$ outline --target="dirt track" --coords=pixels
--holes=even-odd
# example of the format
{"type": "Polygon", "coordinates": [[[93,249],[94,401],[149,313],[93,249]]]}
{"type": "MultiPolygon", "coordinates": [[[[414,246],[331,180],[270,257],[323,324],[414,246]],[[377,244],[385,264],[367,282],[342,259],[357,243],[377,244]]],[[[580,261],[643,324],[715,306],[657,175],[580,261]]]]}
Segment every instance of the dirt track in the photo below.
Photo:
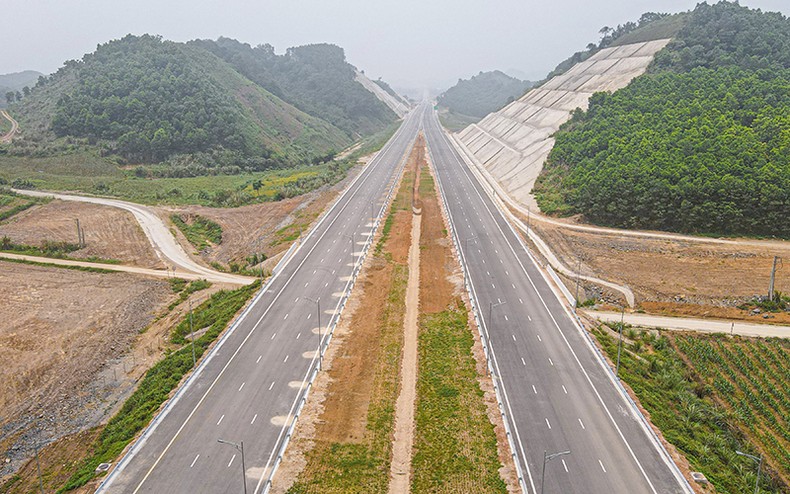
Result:
{"type": "Polygon", "coordinates": [[[10,131],[2,136],[0,136],[0,143],[10,143],[13,138],[18,130],[18,123],[8,114],[6,110],[0,110],[0,116],[1,116],[10,122],[12,127],[10,131]]]}

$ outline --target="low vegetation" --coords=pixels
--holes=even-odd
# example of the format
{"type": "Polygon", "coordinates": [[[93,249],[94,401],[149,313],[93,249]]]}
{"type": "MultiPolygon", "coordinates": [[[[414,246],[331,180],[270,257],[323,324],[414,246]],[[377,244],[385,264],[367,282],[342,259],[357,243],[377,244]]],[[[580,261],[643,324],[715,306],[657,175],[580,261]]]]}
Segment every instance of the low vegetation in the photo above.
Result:
{"type": "Polygon", "coordinates": [[[0,262],[11,262],[36,266],[54,268],[67,269],[88,272],[105,274],[118,272],[118,271],[86,266],[79,266],[42,262],[33,261],[21,259],[15,259],[0,257],[0,262]]]}
{"type": "Polygon", "coordinates": [[[785,150],[790,144],[790,55],[790,20],[777,13],[765,13],[723,1],[714,5],[700,4],[689,16],[674,41],[657,55],[649,71],[618,92],[594,94],[586,112],[577,110],[556,136],[556,144],[535,189],[540,208],[549,213],[570,214],[582,213],[592,222],[618,227],[655,229],[707,234],[773,236],[790,237],[790,224],[786,220],[790,191],[790,157],[785,150]]]}
{"type": "Polygon", "coordinates": [[[222,242],[222,229],[220,225],[215,222],[204,217],[196,214],[187,215],[183,214],[173,214],[169,217],[191,244],[200,251],[202,251],[211,246],[218,245],[222,242]]]}
{"type": "MultiPolygon", "coordinates": [[[[619,375],[634,391],[653,422],[662,432],[665,438],[683,453],[694,470],[703,472],[719,492],[751,492],[755,484],[756,465],[734,452],[740,450],[766,457],[760,484],[761,492],[787,492],[790,469],[790,436],[788,432],[790,412],[790,394],[786,388],[790,376],[790,342],[783,339],[751,339],[718,335],[707,336],[694,334],[673,335],[625,328],[619,375]]],[[[611,360],[616,360],[618,342],[616,333],[603,326],[592,331],[611,360]]]]}
{"type": "Polygon", "coordinates": [[[477,380],[476,363],[470,351],[474,342],[468,323],[466,306],[460,305],[442,312],[422,315],[420,321],[419,346],[419,371],[417,385],[412,489],[412,493],[454,492],[507,493],[506,485],[498,473],[501,466],[497,453],[497,441],[494,429],[486,414],[482,391],[477,380]]]}
{"type": "MultiPolygon", "coordinates": [[[[168,355],[148,370],[132,396],[126,401],[119,412],[110,419],[94,445],[91,456],[85,459],[68,481],[58,492],[62,493],[81,487],[96,476],[95,469],[101,462],[113,462],[127,445],[150,421],[156,412],[185,375],[193,367],[191,346],[183,346],[168,355]]],[[[258,281],[251,285],[231,291],[221,291],[216,293],[208,300],[195,309],[193,316],[200,328],[206,328],[205,332],[194,341],[194,350],[198,358],[202,355],[260,286],[258,281]]],[[[181,329],[185,320],[188,325],[188,315],[174,331],[174,340],[184,344],[183,335],[188,333],[188,326],[185,333],[181,329]]]]}

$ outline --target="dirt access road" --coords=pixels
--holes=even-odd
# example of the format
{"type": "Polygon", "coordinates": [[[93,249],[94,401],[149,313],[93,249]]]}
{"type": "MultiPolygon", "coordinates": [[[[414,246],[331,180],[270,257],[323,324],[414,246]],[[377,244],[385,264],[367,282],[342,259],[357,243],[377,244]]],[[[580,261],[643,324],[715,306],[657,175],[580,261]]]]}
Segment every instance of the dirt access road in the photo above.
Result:
{"type": "Polygon", "coordinates": [[[1,116],[10,122],[12,127],[10,131],[4,135],[0,136],[0,143],[10,143],[13,138],[18,130],[18,123],[8,114],[6,110],[0,110],[0,116],[1,116]]]}
{"type": "Polygon", "coordinates": [[[105,205],[122,209],[131,212],[137,220],[154,248],[157,256],[170,262],[170,267],[180,276],[185,272],[194,274],[213,282],[236,284],[249,284],[253,282],[253,278],[219,272],[198,264],[191,258],[176,240],[168,228],[157,214],[149,207],[120,200],[36,191],[14,189],[14,192],[34,197],[50,197],[66,201],[74,201],[105,205]]]}

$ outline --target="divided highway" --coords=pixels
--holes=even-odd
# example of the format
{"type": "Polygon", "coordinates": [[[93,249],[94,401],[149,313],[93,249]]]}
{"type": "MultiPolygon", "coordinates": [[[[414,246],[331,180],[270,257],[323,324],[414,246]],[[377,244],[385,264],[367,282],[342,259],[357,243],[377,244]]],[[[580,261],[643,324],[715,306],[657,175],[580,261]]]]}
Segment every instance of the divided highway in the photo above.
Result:
{"type": "Polygon", "coordinates": [[[545,454],[571,452],[545,462],[545,493],[679,493],[690,492],[674,466],[621,394],[610,373],[602,364],[590,343],[578,328],[532,260],[521,242],[442,130],[435,112],[428,112],[423,123],[431,156],[451,221],[483,332],[491,350],[490,361],[510,428],[526,492],[540,493],[545,454]]]}
{"type": "Polygon", "coordinates": [[[243,444],[245,473],[249,493],[264,491],[273,466],[287,439],[287,428],[306,390],[306,385],[315,369],[319,342],[319,316],[324,348],[327,344],[326,329],[336,318],[375,222],[382,212],[384,201],[418,132],[425,108],[421,107],[408,115],[398,131],[308,235],[284,267],[276,274],[233,328],[206,359],[197,373],[122,460],[97,492],[150,493],[218,493],[242,491],[242,454],[233,445],[219,443],[218,439],[243,444]]]}

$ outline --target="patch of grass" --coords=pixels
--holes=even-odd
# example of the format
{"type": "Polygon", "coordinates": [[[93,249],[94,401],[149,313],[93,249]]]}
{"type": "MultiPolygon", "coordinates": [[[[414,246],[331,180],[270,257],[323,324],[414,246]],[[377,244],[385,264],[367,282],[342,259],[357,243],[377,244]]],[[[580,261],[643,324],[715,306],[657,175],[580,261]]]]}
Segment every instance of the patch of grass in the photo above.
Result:
{"type": "MultiPolygon", "coordinates": [[[[689,334],[656,336],[653,332],[629,331],[630,342],[623,345],[620,364],[620,377],[630,385],[664,437],[684,454],[693,469],[703,472],[718,492],[752,492],[755,480],[755,468],[750,462],[735,454],[736,449],[766,456],[766,463],[760,483],[761,492],[787,492],[788,486],[779,479],[778,470],[785,476],[790,469],[787,428],[789,415],[787,383],[790,379],[790,343],[785,340],[758,340],[689,334]]],[[[593,334],[611,359],[617,358],[617,337],[603,326],[592,330],[593,334]]]]}
{"type": "Polygon", "coordinates": [[[498,457],[496,434],[488,418],[477,377],[476,364],[471,352],[474,340],[468,325],[466,308],[461,302],[457,307],[434,314],[422,314],[420,318],[419,349],[419,366],[415,423],[412,493],[454,492],[505,493],[507,488],[498,471],[502,466],[498,457]]]}
{"type": "Polygon", "coordinates": [[[191,294],[211,287],[211,283],[204,279],[193,281],[187,285],[185,280],[175,278],[170,279],[171,287],[175,293],[180,293],[179,298],[169,305],[167,310],[168,312],[186,300],[191,294]],[[174,280],[180,280],[177,282],[174,280]]]}
{"type": "Polygon", "coordinates": [[[222,229],[220,225],[213,221],[200,215],[194,214],[190,215],[172,214],[170,217],[171,221],[175,224],[193,246],[201,251],[213,245],[219,245],[222,241],[222,229]]]}
{"type": "Polygon", "coordinates": [[[116,273],[119,271],[110,270],[99,268],[79,266],[64,265],[52,263],[48,263],[32,261],[29,260],[15,259],[0,257],[0,261],[7,262],[13,262],[21,264],[25,264],[44,267],[50,267],[80,271],[105,274],[110,273],[116,273]]]}
{"type": "Polygon", "coordinates": [[[44,241],[41,246],[34,246],[22,244],[16,244],[11,241],[10,237],[5,236],[0,239],[0,251],[11,252],[17,254],[41,257],[45,257],[78,261],[109,264],[120,264],[120,260],[100,258],[93,256],[82,258],[74,258],[66,255],[80,249],[78,245],[67,242],[59,241],[44,241]]]}
{"type": "MultiPolygon", "coordinates": [[[[95,469],[101,462],[113,462],[132,439],[148,424],[162,404],[188,371],[192,369],[192,346],[184,346],[167,356],[148,370],[138,387],[121,409],[108,423],[100,435],[94,446],[92,455],[84,460],[78,469],[57,493],[62,493],[83,486],[96,476],[95,469]]],[[[202,327],[208,327],[207,331],[193,343],[196,354],[199,358],[225,328],[234,316],[261,285],[258,281],[250,285],[231,291],[221,291],[214,294],[210,299],[199,306],[194,313],[194,319],[201,321],[202,327]]],[[[188,315],[176,329],[176,334],[186,321],[188,328],[188,315]]]]}

